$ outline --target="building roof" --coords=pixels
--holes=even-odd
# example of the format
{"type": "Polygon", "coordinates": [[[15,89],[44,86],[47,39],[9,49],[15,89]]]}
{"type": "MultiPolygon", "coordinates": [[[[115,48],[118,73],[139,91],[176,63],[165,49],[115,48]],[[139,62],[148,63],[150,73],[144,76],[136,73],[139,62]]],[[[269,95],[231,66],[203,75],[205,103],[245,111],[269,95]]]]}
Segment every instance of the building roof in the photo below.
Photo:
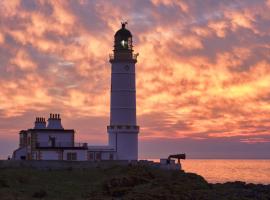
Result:
{"type": "Polygon", "coordinates": [[[76,146],[78,147],[72,146],[74,147],[58,147],[60,146],[53,147],[49,146],[47,147],[36,147],[36,149],[41,150],[87,150],[87,147],[79,146],[81,147],[76,146]]]}
{"type": "Polygon", "coordinates": [[[115,37],[122,38],[127,38],[132,37],[132,36],[131,32],[127,29],[126,30],[125,25],[128,23],[124,22],[126,23],[122,23],[122,28],[118,30],[115,34],[115,37]]]}
{"type": "Polygon", "coordinates": [[[115,148],[114,148],[110,146],[88,146],[88,151],[115,151],[115,148]]]}
{"type": "Polygon", "coordinates": [[[67,132],[71,132],[75,133],[75,130],[73,129],[51,129],[46,128],[42,129],[35,129],[21,130],[19,133],[19,134],[29,132],[27,131],[32,132],[49,132],[60,133],[67,132]]]}

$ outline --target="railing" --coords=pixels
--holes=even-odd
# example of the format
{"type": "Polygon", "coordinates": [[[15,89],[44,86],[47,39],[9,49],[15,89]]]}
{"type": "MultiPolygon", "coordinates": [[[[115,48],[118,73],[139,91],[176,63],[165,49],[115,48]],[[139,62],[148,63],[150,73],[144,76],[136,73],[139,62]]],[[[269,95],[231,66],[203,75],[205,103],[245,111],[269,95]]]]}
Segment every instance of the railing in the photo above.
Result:
{"type": "Polygon", "coordinates": [[[133,125],[111,125],[106,127],[108,128],[106,129],[111,130],[133,130],[138,131],[139,130],[139,126],[133,125]]]}
{"type": "Polygon", "coordinates": [[[86,143],[80,143],[64,142],[58,142],[54,143],[50,142],[37,142],[36,145],[37,149],[39,147],[43,148],[41,147],[53,147],[51,148],[60,147],[87,147],[88,144],[86,143]]]}
{"type": "Polygon", "coordinates": [[[119,60],[132,60],[137,61],[137,58],[139,54],[137,52],[136,54],[130,53],[116,53],[112,54],[109,54],[109,57],[110,61],[119,60]]]}
{"type": "Polygon", "coordinates": [[[88,145],[88,143],[74,143],[74,147],[87,147],[88,145]]]}
{"type": "Polygon", "coordinates": [[[109,60],[114,60],[114,54],[109,54],[109,60]]]}

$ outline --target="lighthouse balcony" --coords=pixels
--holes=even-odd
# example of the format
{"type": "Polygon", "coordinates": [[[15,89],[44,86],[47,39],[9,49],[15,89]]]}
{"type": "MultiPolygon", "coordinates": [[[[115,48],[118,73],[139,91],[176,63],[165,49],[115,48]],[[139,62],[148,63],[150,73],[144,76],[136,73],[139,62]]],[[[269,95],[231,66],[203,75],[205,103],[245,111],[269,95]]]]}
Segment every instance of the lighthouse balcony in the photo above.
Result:
{"type": "Polygon", "coordinates": [[[128,52],[116,52],[118,53],[110,54],[109,55],[109,59],[112,64],[112,62],[125,61],[130,61],[135,63],[137,62],[137,58],[139,54],[137,52],[136,54],[128,52]]]}
{"type": "Polygon", "coordinates": [[[135,133],[139,132],[139,126],[133,125],[109,125],[111,126],[107,126],[107,130],[110,132],[135,132],[135,133]]]}

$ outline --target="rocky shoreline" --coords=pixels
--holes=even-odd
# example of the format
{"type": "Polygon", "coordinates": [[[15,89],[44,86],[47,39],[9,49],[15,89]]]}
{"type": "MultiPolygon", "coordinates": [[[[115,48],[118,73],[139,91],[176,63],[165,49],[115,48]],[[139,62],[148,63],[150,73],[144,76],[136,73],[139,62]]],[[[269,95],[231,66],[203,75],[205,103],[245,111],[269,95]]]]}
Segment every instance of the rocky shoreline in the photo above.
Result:
{"type": "Polygon", "coordinates": [[[51,170],[39,170],[27,168],[15,169],[0,169],[0,192],[1,200],[20,199],[20,200],[31,199],[55,199],[59,200],[63,199],[68,200],[74,199],[78,200],[87,199],[92,200],[121,199],[126,200],[137,199],[150,200],[154,199],[167,200],[213,200],[270,200],[270,185],[254,184],[248,184],[239,181],[213,184],[209,183],[202,177],[196,174],[190,173],[185,173],[184,171],[156,169],[144,166],[121,166],[117,165],[108,167],[97,166],[96,168],[88,169],[79,169],[51,170]]]}

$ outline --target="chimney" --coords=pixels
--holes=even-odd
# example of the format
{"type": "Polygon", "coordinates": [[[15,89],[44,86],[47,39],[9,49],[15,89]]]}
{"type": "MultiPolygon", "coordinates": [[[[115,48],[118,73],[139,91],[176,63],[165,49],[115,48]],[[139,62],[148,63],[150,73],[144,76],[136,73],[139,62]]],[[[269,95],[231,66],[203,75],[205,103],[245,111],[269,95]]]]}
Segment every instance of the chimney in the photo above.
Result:
{"type": "Polygon", "coordinates": [[[47,128],[50,129],[63,129],[61,122],[60,114],[50,114],[50,118],[48,119],[48,123],[47,128]]]}
{"type": "Polygon", "coordinates": [[[46,123],[45,118],[41,117],[36,117],[36,120],[34,124],[34,129],[45,129],[46,127],[46,123]]]}

